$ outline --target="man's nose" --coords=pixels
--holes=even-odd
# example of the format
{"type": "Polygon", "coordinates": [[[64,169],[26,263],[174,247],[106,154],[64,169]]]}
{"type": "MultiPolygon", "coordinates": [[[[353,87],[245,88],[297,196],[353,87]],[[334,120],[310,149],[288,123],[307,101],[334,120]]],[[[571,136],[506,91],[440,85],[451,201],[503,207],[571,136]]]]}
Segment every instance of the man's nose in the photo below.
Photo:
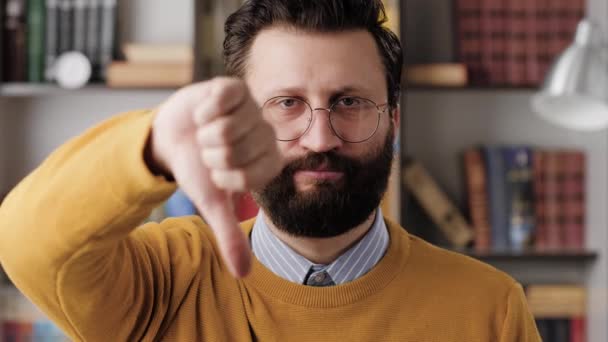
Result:
{"type": "Polygon", "coordinates": [[[312,121],[307,131],[299,140],[300,145],[311,151],[318,152],[326,152],[340,147],[343,143],[341,139],[337,136],[331,127],[330,120],[330,113],[328,109],[321,108],[317,108],[313,110],[311,118],[312,121]]]}

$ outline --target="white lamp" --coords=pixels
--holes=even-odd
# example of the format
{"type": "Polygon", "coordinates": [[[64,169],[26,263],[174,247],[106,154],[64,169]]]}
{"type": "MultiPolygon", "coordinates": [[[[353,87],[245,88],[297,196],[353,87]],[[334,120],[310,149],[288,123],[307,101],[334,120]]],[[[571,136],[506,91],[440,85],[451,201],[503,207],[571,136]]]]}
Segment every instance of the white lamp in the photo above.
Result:
{"type": "Polygon", "coordinates": [[[534,95],[532,99],[532,105],[535,111],[544,119],[560,126],[579,131],[597,131],[608,128],[608,47],[598,27],[592,24],[587,20],[583,20],[578,25],[574,42],[555,61],[546,78],[541,91],[534,95]]]}

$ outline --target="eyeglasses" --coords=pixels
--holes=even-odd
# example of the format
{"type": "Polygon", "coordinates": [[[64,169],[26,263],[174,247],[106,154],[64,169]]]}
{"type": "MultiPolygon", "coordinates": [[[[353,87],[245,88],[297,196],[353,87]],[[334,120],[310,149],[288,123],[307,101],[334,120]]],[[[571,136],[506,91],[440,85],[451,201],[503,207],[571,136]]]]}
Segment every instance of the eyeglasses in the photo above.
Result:
{"type": "Polygon", "coordinates": [[[279,141],[294,141],[303,136],[311,127],[313,120],[313,112],[319,110],[327,111],[329,116],[329,123],[334,134],[344,141],[350,143],[359,143],[369,140],[375,133],[379,126],[381,115],[389,109],[388,103],[379,105],[370,100],[358,97],[348,96],[342,97],[333,102],[329,108],[313,108],[305,101],[296,97],[278,96],[270,99],[265,102],[262,109],[263,114],[274,127],[279,141]]]}

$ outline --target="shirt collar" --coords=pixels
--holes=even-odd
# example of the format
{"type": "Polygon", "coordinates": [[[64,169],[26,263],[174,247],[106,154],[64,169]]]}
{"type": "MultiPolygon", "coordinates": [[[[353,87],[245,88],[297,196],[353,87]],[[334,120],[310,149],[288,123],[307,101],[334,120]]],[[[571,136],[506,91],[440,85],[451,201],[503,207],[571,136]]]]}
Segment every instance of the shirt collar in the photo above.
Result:
{"type": "Polygon", "coordinates": [[[252,252],[263,265],[282,278],[296,283],[303,284],[306,277],[312,267],[315,271],[322,269],[326,270],[336,285],[353,281],[370,271],[380,260],[385,253],[389,243],[389,236],[380,207],[378,208],[372,226],[361,240],[350,248],[329,265],[323,265],[315,264],[299,254],[278,238],[270,229],[266,223],[264,213],[260,209],[251,234],[252,252]]]}

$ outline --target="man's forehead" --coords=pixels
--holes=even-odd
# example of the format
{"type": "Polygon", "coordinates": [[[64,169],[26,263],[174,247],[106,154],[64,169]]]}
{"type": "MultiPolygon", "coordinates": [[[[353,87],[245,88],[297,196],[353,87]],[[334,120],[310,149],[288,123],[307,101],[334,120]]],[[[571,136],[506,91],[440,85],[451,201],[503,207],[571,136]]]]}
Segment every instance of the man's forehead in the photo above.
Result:
{"type": "Polygon", "coordinates": [[[369,92],[384,84],[384,72],[380,56],[372,36],[367,31],[349,31],[333,33],[306,32],[284,27],[275,27],[261,31],[253,43],[248,60],[246,78],[257,91],[266,94],[279,92],[288,93],[299,93],[308,92],[312,87],[318,92],[332,95],[338,92],[369,92]]]}

